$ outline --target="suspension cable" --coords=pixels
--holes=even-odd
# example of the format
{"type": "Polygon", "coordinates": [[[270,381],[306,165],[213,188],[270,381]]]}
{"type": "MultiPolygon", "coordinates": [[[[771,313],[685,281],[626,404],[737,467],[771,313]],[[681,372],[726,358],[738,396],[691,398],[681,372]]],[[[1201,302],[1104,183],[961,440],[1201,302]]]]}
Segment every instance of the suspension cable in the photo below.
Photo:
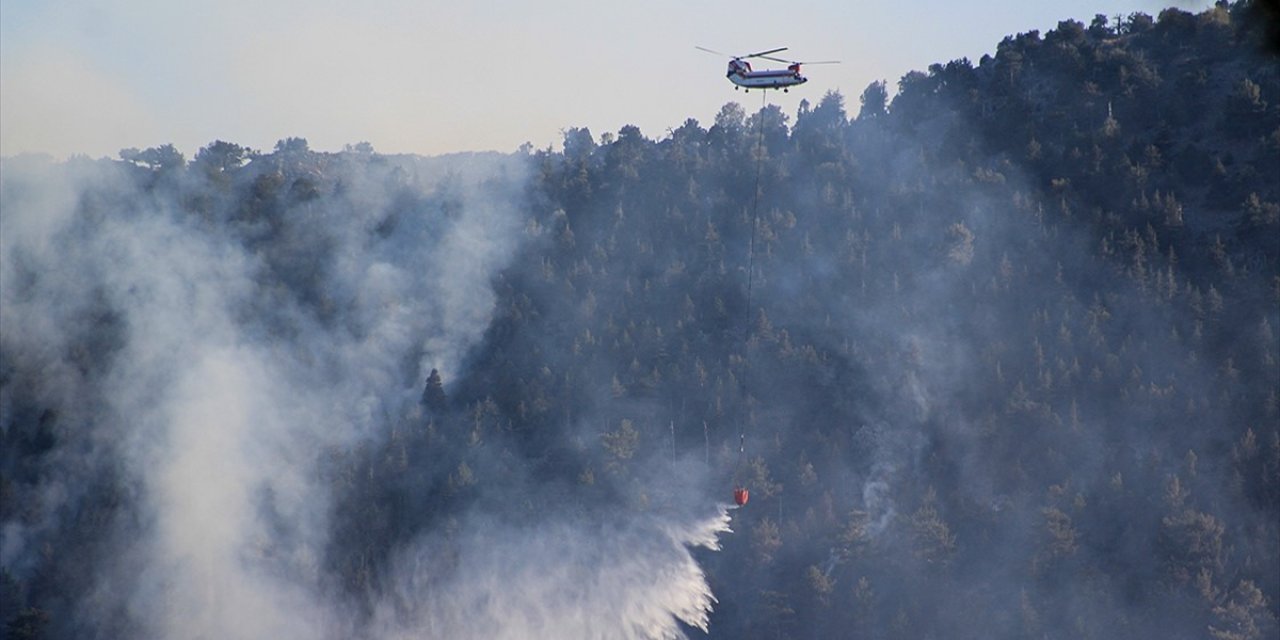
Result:
{"type": "Polygon", "coordinates": [[[756,172],[753,190],[753,197],[750,236],[749,243],[746,318],[744,329],[744,353],[750,334],[754,272],[754,247],[758,225],[758,210],[764,151],[764,141],[763,137],[767,89],[762,89],[762,105],[759,116],[759,129],[756,144],[756,172]]]}
{"type": "MultiPolygon", "coordinates": [[[[759,114],[759,125],[755,151],[756,167],[751,215],[751,227],[749,237],[747,293],[743,333],[743,357],[745,362],[747,357],[751,332],[754,273],[754,247],[758,224],[758,210],[760,195],[760,186],[764,154],[764,129],[765,109],[767,105],[767,89],[761,89],[762,105],[759,114]]],[[[734,486],[739,486],[741,481],[740,477],[745,463],[745,430],[747,419],[744,419],[740,425],[740,446],[738,462],[735,468],[734,477],[734,486]]],[[[746,371],[738,382],[745,399],[746,383],[746,371]]]]}

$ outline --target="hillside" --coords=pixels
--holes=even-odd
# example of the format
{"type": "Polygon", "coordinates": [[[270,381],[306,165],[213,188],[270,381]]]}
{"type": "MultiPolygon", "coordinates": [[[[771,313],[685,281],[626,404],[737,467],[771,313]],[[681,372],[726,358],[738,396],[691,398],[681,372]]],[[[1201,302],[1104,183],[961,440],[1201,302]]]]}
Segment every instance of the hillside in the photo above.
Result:
{"type": "Polygon", "coordinates": [[[1280,606],[1280,72],[1246,1],[1192,14],[1174,9],[1009,36],[980,61],[956,60],[864,90],[856,114],[833,92],[789,115],[770,104],[726,104],[708,127],[693,119],[655,139],[630,126],[614,134],[567,129],[562,149],[433,158],[380,155],[364,144],[330,155],[288,138],[268,154],[217,141],[188,161],[172,147],[123,151],[119,160],[5,158],[1,173],[0,360],[0,637],[534,637],[703,635],[726,637],[1274,638],[1280,606]],[[725,511],[735,481],[751,490],[748,505],[725,511]]]}

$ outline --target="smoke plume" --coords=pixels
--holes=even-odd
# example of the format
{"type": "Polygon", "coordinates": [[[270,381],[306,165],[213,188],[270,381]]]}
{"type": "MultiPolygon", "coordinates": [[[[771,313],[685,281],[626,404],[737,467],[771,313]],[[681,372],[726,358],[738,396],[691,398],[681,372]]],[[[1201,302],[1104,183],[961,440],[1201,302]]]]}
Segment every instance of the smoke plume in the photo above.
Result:
{"type": "Polygon", "coordinates": [[[383,551],[396,567],[384,584],[357,596],[336,587],[325,557],[340,519],[320,462],[333,453],[383,442],[393,430],[423,419],[418,401],[428,370],[457,374],[496,310],[492,281],[526,242],[525,158],[498,156],[381,160],[348,154],[292,163],[281,151],[237,169],[247,197],[191,170],[177,176],[121,162],[6,160],[1,194],[3,414],[7,428],[39,411],[57,443],[41,460],[41,480],[22,487],[40,506],[38,513],[6,523],[0,548],[5,569],[26,579],[41,546],[82,516],[94,487],[113,486],[118,511],[95,532],[102,537],[78,578],[75,604],[55,622],[57,631],[92,636],[277,638],[370,637],[679,637],[680,623],[705,629],[713,598],[688,546],[715,547],[715,535],[728,529],[725,510],[708,520],[611,513],[606,520],[561,514],[515,526],[499,524],[502,512],[468,516],[448,533],[428,528],[403,547],[383,551]]]}

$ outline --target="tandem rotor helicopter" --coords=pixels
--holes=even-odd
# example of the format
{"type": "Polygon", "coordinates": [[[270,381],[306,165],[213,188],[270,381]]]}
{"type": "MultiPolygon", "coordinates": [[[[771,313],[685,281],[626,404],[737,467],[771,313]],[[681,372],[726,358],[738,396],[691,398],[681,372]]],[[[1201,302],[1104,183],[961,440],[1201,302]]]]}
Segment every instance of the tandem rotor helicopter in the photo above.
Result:
{"type": "MultiPolygon", "coordinates": [[[[787,46],[739,56],[730,56],[726,76],[735,86],[735,91],[740,87],[747,91],[753,88],[766,89],[781,89],[786,93],[789,87],[805,83],[809,80],[799,72],[802,64],[838,64],[839,61],[800,62],[777,58],[769,55],[787,50],[787,46]],[[788,64],[787,69],[753,70],[747,58],[758,58],[788,64]]],[[[726,54],[699,46],[694,46],[699,50],[724,57],[726,54]]]]}

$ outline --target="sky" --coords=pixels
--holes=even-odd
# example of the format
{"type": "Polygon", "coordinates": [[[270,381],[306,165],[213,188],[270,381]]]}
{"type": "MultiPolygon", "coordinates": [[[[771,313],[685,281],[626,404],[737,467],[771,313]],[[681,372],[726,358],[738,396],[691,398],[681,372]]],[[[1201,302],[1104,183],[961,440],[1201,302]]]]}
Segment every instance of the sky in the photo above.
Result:
{"type": "Polygon", "coordinates": [[[737,55],[786,45],[784,56],[799,60],[841,60],[843,64],[805,67],[810,82],[787,93],[769,92],[768,99],[792,115],[803,98],[815,102],[831,89],[841,92],[851,113],[868,83],[885,79],[891,88],[904,73],[965,56],[976,62],[1006,35],[1033,30],[1047,31],[1067,17],[1087,23],[1096,15],[1158,14],[1167,5],[1199,12],[1212,0],[991,0],[981,3],[917,0],[890,3],[806,0],[784,3],[653,0],[649,2],[607,3],[585,0],[438,2],[415,0],[371,0],[361,3],[297,0],[180,3],[155,0],[0,0],[0,156],[34,153],[114,157],[120,149],[173,144],[189,158],[215,139],[268,151],[284,137],[305,137],[313,150],[334,151],[356,142],[370,142],[377,152],[435,155],[453,152],[558,147],[564,129],[587,126],[595,136],[632,124],[656,139],[691,117],[708,126],[722,105],[735,100],[754,112],[761,98],[737,92],[724,77],[725,59],[696,50],[697,45],[737,55]]]}

